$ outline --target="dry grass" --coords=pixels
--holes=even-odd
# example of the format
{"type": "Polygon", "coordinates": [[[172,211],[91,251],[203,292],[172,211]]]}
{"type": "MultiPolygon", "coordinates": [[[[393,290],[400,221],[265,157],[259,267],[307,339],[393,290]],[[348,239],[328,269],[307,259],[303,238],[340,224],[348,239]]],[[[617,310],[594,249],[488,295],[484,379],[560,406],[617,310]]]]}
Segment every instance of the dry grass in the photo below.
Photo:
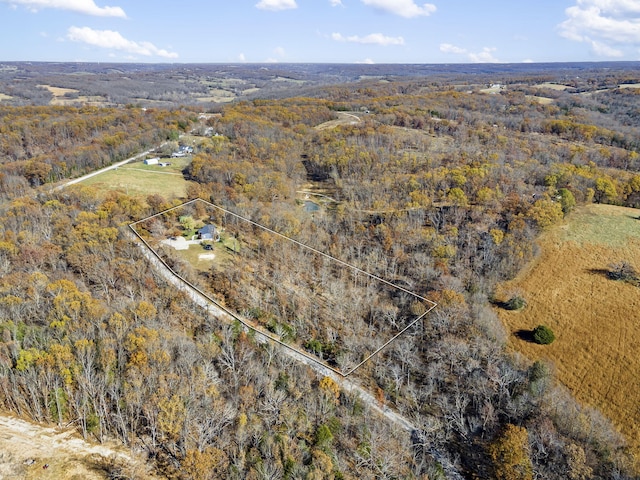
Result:
{"type": "Polygon", "coordinates": [[[479,90],[480,93],[491,94],[496,94],[503,90],[501,86],[492,86],[494,87],[484,88],[479,90]]]}
{"type": "Polygon", "coordinates": [[[351,113],[343,112],[338,112],[338,118],[336,119],[325,122],[314,127],[317,130],[321,131],[335,128],[341,125],[350,125],[359,123],[361,121],[359,116],[355,114],[351,113]]]}
{"type": "Polygon", "coordinates": [[[80,91],[76,89],[65,88],[52,86],[48,85],[37,85],[40,87],[45,88],[51,92],[54,97],[61,97],[65,95],[67,93],[76,93],[80,91]]]}
{"type": "Polygon", "coordinates": [[[155,479],[160,477],[153,474],[144,459],[133,454],[121,445],[111,441],[100,444],[92,444],[84,440],[72,429],[62,429],[51,426],[40,425],[3,414],[0,417],[0,478],[29,480],[42,479],[71,480],[83,479],[88,480],[100,480],[112,478],[108,472],[108,465],[118,465],[123,474],[122,478],[155,479]]]}
{"type": "Polygon", "coordinates": [[[0,93],[0,101],[5,100],[9,100],[13,98],[12,96],[2,93],[0,93]]]}
{"type": "Polygon", "coordinates": [[[551,98],[539,96],[530,95],[526,95],[526,98],[530,100],[534,101],[540,104],[547,105],[552,104],[555,100],[551,98]]]}
{"type": "Polygon", "coordinates": [[[547,82],[535,85],[535,87],[540,88],[545,88],[554,90],[563,91],[572,87],[566,85],[558,84],[547,82]]]}
{"type": "Polygon", "coordinates": [[[625,259],[640,268],[640,210],[603,205],[592,205],[575,212],[565,225],[545,234],[540,241],[542,255],[516,279],[501,287],[502,292],[519,289],[529,304],[522,312],[499,311],[500,316],[511,333],[511,347],[532,359],[546,358],[554,363],[559,380],[569,388],[580,402],[599,408],[627,438],[636,454],[640,453],[640,359],[640,289],[629,284],[610,280],[606,274],[609,264],[625,259]],[[548,346],[540,346],[521,339],[515,334],[521,330],[529,331],[539,324],[549,325],[556,335],[556,341],[548,346]]]}

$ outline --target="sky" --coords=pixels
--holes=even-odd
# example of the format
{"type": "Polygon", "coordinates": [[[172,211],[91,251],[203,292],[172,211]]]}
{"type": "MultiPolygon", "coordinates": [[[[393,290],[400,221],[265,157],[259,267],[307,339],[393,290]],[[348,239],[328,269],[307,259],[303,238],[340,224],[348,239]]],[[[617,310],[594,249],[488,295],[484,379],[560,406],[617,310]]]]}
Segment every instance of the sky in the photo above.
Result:
{"type": "Polygon", "coordinates": [[[0,61],[195,63],[417,63],[484,63],[630,61],[640,61],[640,0],[433,0],[433,4],[412,0],[33,0],[0,0],[0,61]]]}

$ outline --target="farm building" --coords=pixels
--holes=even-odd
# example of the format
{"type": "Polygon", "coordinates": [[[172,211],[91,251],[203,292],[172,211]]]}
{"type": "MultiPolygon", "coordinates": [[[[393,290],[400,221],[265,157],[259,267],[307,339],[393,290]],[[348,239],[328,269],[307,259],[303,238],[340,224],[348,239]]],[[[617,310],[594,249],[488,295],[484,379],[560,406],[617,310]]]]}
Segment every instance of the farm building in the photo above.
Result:
{"type": "Polygon", "coordinates": [[[155,158],[151,158],[145,159],[143,163],[146,165],[156,165],[158,164],[160,159],[157,157],[153,157],[155,158]]]}
{"type": "Polygon", "coordinates": [[[198,230],[198,239],[202,240],[220,241],[220,236],[215,226],[210,224],[205,226],[198,230]]]}

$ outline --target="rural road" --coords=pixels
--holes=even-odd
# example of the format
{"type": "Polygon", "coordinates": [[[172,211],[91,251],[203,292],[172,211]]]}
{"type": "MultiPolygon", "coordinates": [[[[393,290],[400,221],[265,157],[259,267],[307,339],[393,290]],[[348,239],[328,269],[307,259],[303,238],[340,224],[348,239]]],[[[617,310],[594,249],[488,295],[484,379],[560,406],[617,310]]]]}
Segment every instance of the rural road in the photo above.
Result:
{"type": "MultiPolygon", "coordinates": [[[[383,405],[364,387],[351,378],[347,378],[326,367],[289,346],[257,330],[252,328],[255,333],[255,340],[260,343],[272,342],[282,347],[282,352],[298,362],[308,366],[324,377],[329,377],[337,383],[344,391],[356,394],[370,409],[406,431],[412,435],[418,431],[413,422],[399,413],[383,405]]],[[[143,254],[162,276],[171,284],[188,295],[194,303],[206,310],[208,314],[227,323],[233,323],[239,319],[235,315],[215,303],[212,299],[180,277],[170,269],[136,233],[132,227],[129,235],[132,241],[136,242],[141,249],[143,254]]],[[[446,473],[448,479],[459,480],[463,479],[447,456],[431,447],[430,454],[442,467],[446,473]]]]}
{"type": "MultiPolygon", "coordinates": [[[[395,411],[383,405],[364,387],[351,378],[347,378],[326,367],[289,346],[255,329],[255,338],[260,343],[273,342],[282,347],[282,351],[291,358],[315,370],[319,375],[329,377],[337,383],[344,391],[355,394],[373,411],[412,435],[418,430],[412,421],[395,411]]],[[[168,282],[184,292],[198,305],[217,318],[229,323],[236,321],[237,317],[216,304],[213,300],[178,276],[163,262],[156,256],[155,252],[130,230],[129,236],[141,249],[145,257],[168,282]]],[[[56,187],[55,190],[59,190],[82,181],[139,159],[151,153],[154,149],[150,149],[141,153],[96,171],[69,181],[56,187]]],[[[447,456],[432,448],[429,454],[441,465],[449,479],[462,480],[463,478],[447,456]]],[[[7,422],[10,422],[9,417],[0,416],[0,436],[7,427],[7,422]]],[[[45,427],[33,426],[43,432],[45,427]]],[[[349,114],[343,114],[351,116],[360,121],[357,116],[349,114]]]]}

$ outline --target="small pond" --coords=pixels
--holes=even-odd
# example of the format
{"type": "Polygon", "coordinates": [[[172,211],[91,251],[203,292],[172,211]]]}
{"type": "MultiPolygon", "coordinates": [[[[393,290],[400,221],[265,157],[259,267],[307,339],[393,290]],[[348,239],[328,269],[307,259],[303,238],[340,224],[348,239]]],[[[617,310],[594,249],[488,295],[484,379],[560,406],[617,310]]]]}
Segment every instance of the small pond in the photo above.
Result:
{"type": "Polygon", "coordinates": [[[303,207],[306,212],[312,213],[320,210],[320,206],[316,203],[312,201],[306,200],[303,207]]]}

